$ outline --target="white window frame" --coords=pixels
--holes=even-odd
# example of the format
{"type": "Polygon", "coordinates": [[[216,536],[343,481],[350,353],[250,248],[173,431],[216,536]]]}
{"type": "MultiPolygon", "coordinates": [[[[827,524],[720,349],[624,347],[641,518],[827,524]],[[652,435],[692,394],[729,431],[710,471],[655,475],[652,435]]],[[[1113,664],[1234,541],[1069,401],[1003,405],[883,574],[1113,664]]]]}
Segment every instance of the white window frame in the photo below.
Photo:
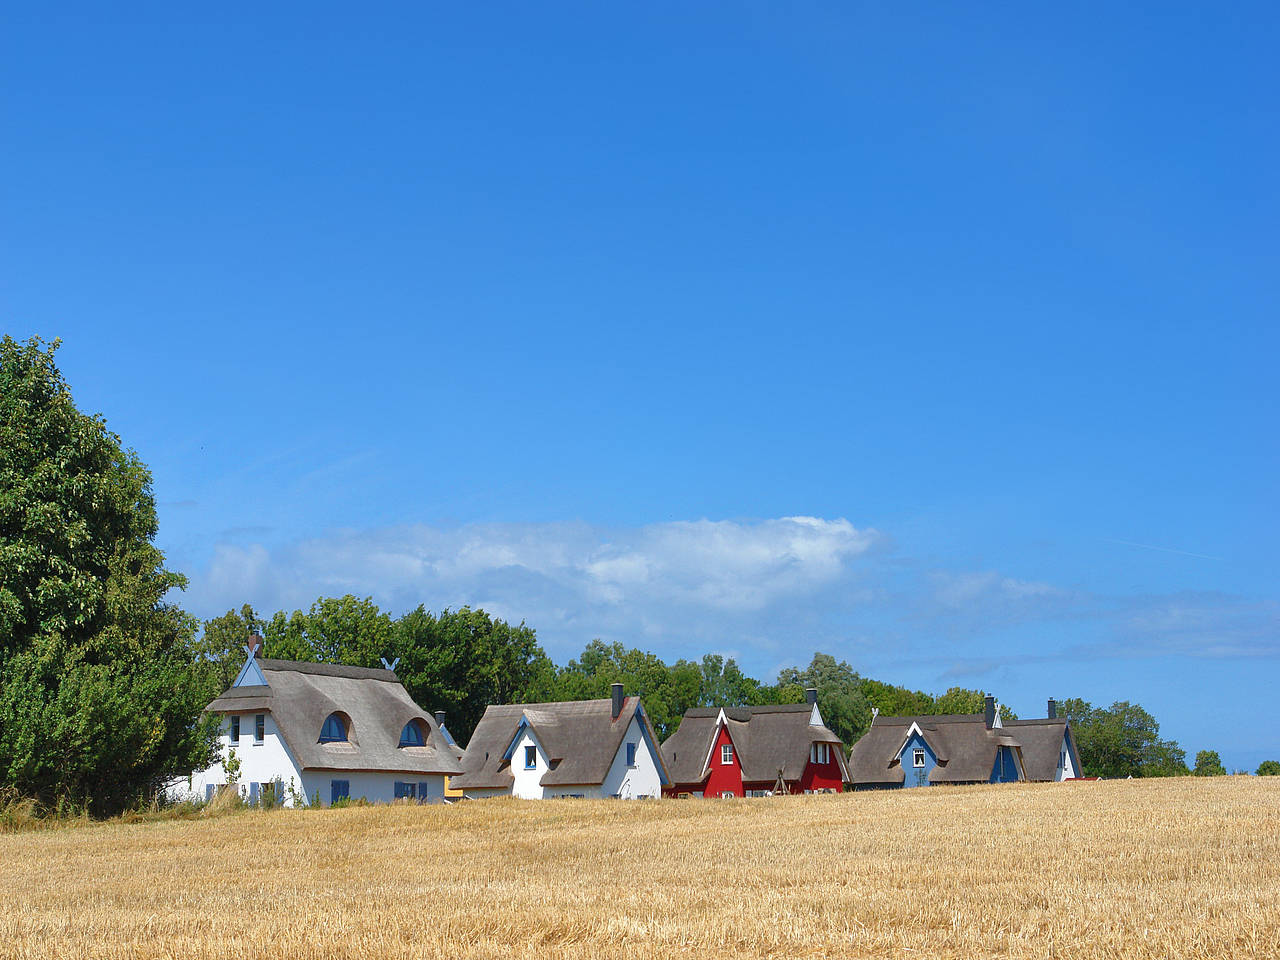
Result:
{"type": "Polygon", "coordinates": [[[914,748],[913,753],[913,767],[918,769],[926,766],[926,751],[922,748],[914,748]]]}
{"type": "Polygon", "coordinates": [[[730,743],[721,744],[721,765],[732,765],[734,757],[733,745],[730,743]]]}

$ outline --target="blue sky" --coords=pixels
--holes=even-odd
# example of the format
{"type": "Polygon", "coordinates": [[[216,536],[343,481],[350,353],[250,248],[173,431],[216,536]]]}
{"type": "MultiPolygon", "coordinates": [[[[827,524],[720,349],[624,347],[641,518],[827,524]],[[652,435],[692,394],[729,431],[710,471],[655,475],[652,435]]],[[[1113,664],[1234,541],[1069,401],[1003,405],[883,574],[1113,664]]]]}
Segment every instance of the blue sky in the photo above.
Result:
{"type": "Polygon", "coordinates": [[[1280,565],[1277,561],[1277,144],[1275,55],[1280,17],[1272,5],[1079,5],[1052,9],[733,4],[415,6],[272,5],[271,11],[6,7],[1,32],[0,315],[5,333],[64,338],[59,360],[83,409],[100,412],[153,469],[166,556],[192,579],[183,605],[205,618],[250,600],[262,611],[306,606],[320,594],[369,594],[392,610],[474,604],[530,624],[562,663],[596,635],[679,657],[721,650],[761,676],[825,649],[879,678],[936,691],[954,684],[990,687],[1023,716],[1037,715],[1048,695],[1141,701],[1189,751],[1217,747],[1230,768],[1280,754],[1274,726],[1255,723],[1280,681],[1280,565]]]}

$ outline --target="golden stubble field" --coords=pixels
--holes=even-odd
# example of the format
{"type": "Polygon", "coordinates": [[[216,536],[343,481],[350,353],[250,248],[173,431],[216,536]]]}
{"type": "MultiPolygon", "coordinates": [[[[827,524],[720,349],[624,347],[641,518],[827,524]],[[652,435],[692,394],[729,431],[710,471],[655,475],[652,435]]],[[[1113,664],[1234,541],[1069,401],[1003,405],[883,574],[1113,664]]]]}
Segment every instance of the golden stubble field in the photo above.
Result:
{"type": "Polygon", "coordinates": [[[203,821],[94,825],[0,836],[0,957],[380,958],[767,956],[894,957],[1228,958],[1280,956],[1280,778],[1231,778],[982,787],[734,801],[488,801],[455,805],[233,814],[203,821]]]}

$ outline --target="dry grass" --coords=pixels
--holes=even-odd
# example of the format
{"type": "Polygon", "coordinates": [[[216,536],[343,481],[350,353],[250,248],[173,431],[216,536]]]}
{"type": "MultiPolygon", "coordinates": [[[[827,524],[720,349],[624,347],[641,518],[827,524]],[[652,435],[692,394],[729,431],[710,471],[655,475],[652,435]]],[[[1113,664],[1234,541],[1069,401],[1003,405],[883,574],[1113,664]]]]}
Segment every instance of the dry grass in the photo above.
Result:
{"type": "Polygon", "coordinates": [[[445,807],[378,807],[310,812],[249,812],[205,820],[103,825],[0,836],[5,886],[0,902],[0,957],[379,958],[766,956],[1204,958],[1280,956],[1280,779],[1230,778],[939,789],[768,800],[619,803],[615,801],[482,802],[445,807]]]}

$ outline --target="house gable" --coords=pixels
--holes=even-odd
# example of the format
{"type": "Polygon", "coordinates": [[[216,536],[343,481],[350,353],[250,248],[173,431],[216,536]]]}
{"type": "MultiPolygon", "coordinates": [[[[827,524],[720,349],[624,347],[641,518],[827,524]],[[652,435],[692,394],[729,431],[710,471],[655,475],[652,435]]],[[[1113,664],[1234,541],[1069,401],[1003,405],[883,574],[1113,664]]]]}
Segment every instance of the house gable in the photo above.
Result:
{"type": "Polygon", "coordinates": [[[904,775],[902,786],[909,787],[928,786],[933,769],[939,765],[938,755],[918,727],[913,723],[911,730],[898,753],[897,758],[904,775]]]}
{"type": "Polygon", "coordinates": [[[721,722],[717,727],[706,766],[708,773],[704,783],[704,795],[708,797],[720,797],[725,795],[744,796],[744,790],[741,763],[737,746],[734,742],[726,723],[721,722]],[[726,763],[724,757],[726,746],[730,748],[730,760],[726,763]]]}

